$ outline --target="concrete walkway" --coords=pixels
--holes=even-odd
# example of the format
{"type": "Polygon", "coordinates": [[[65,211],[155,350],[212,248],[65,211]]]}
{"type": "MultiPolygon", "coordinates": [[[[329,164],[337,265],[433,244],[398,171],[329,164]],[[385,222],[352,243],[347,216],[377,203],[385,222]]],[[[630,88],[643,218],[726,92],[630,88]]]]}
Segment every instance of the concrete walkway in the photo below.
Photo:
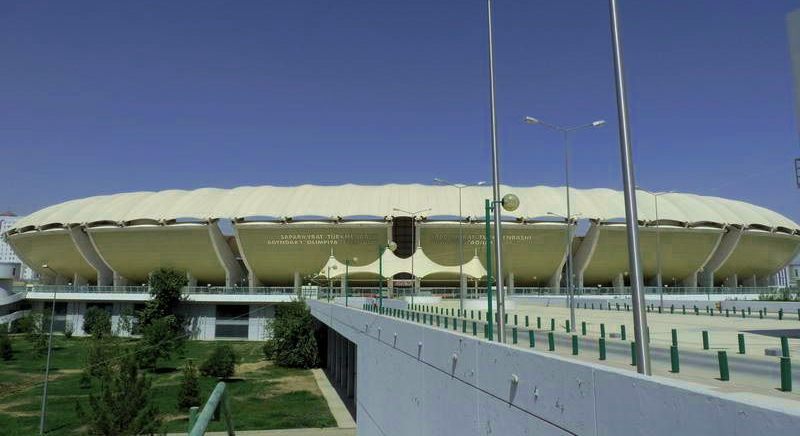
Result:
{"type": "Polygon", "coordinates": [[[355,429],[356,424],[343,402],[329,381],[322,369],[312,369],[312,372],[319,388],[328,405],[329,408],[336,421],[337,425],[340,429],[344,428],[349,429],[355,429]]]}
{"type": "MultiPolygon", "coordinates": [[[[345,428],[305,428],[303,429],[264,430],[244,431],[236,431],[236,436],[356,436],[356,428],[343,429],[345,428]]],[[[228,432],[207,432],[206,436],[227,436],[228,432]]],[[[186,435],[186,433],[167,434],[171,436],[186,435]]]]}

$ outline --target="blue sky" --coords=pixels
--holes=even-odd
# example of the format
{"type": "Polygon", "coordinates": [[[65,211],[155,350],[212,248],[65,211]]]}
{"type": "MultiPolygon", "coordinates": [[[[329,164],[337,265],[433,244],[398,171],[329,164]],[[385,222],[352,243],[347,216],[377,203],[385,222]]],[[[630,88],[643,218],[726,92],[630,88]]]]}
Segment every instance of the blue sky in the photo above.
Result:
{"type": "MultiPolygon", "coordinates": [[[[0,207],[25,214],[61,200],[125,191],[215,186],[411,182],[430,183],[435,176],[462,181],[490,180],[485,8],[484,0],[328,1],[193,1],[4,2],[0,9],[0,139],[3,178],[0,207]]],[[[735,198],[772,208],[800,222],[800,192],[794,183],[792,159],[800,157],[784,16],[799,4],[790,1],[706,0],[646,1],[621,0],[622,20],[638,184],[657,190],[675,190],[735,198]]],[[[604,118],[609,126],[581,132],[574,139],[573,183],[579,187],[621,187],[607,1],[496,0],[495,6],[497,94],[503,183],[515,185],[563,184],[561,139],[550,131],[521,123],[523,115],[533,115],[553,123],[569,125],[604,118]]]]}

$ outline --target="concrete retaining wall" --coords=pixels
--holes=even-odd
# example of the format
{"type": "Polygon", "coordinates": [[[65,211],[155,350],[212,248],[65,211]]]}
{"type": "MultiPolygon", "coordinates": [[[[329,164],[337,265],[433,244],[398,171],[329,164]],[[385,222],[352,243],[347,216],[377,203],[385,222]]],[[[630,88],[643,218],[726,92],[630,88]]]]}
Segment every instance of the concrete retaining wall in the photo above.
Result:
{"type": "Polygon", "coordinates": [[[746,403],[699,386],[656,377],[643,377],[634,373],[484,341],[469,336],[317,301],[308,301],[314,316],[357,345],[357,416],[359,436],[386,435],[609,435],[703,435],[718,434],[741,435],[796,435],[800,426],[800,410],[782,405],[764,397],[748,396],[746,403]]]}

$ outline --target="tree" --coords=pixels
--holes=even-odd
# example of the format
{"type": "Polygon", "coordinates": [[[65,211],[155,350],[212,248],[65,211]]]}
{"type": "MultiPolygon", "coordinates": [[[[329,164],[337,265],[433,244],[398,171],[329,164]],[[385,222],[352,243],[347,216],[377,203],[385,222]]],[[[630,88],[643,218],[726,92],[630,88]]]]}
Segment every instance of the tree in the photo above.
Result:
{"type": "Polygon", "coordinates": [[[37,355],[42,356],[46,354],[48,346],[49,331],[50,323],[50,318],[49,314],[41,313],[36,313],[30,316],[30,324],[26,326],[27,330],[26,338],[32,343],[34,351],[37,355]]]}
{"type": "Polygon", "coordinates": [[[199,383],[199,377],[197,368],[192,360],[188,359],[183,369],[181,386],[178,395],[178,409],[185,409],[194,406],[199,406],[201,402],[200,398],[199,383]]]}
{"type": "Polygon", "coordinates": [[[13,359],[13,350],[11,341],[8,335],[8,329],[7,325],[0,325],[0,359],[7,361],[13,359]]]}
{"type": "Polygon", "coordinates": [[[310,368],[316,366],[318,362],[318,347],[314,332],[314,323],[310,311],[304,302],[296,301],[279,306],[277,312],[275,320],[270,326],[272,337],[264,346],[265,356],[280,366],[302,368],[310,368]]]}
{"type": "Polygon", "coordinates": [[[89,409],[87,413],[79,409],[79,417],[84,414],[89,428],[87,433],[95,435],[115,435],[127,436],[158,433],[161,429],[161,418],[158,410],[152,401],[153,394],[151,381],[145,374],[140,374],[135,359],[128,354],[102,375],[99,392],[89,394],[89,409]]]}
{"type": "Polygon", "coordinates": [[[151,299],[147,302],[145,307],[139,314],[142,337],[137,355],[142,366],[156,369],[158,360],[169,358],[174,352],[182,350],[186,337],[186,325],[185,318],[176,312],[178,307],[185,299],[181,289],[188,283],[185,273],[169,269],[160,269],[150,276],[150,289],[151,299]]]}
{"type": "Polygon", "coordinates": [[[215,377],[222,379],[227,379],[233,376],[235,372],[235,366],[238,360],[238,356],[232,346],[228,344],[222,344],[216,346],[213,351],[203,363],[200,370],[203,375],[215,377]]]}
{"type": "Polygon", "coordinates": [[[111,315],[105,310],[96,306],[91,306],[86,312],[84,316],[84,321],[83,328],[84,332],[95,338],[100,338],[110,336],[111,332],[111,315]]]}

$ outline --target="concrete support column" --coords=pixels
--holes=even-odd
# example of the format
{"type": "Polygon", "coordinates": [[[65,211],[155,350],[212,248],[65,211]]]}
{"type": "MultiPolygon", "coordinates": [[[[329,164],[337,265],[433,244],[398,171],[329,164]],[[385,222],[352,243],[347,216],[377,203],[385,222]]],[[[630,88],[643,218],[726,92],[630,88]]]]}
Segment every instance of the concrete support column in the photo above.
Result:
{"type": "Polygon", "coordinates": [[[113,273],[111,269],[99,254],[87,233],[79,226],[74,226],[69,229],[70,236],[77,250],[83,258],[96,272],[96,282],[98,286],[107,286],[112,284],[113,280],[113,273]]]}
{"type": "Polygon", "coordinates": [[[585,286],[584,281],[584,275],[585,271],[592,260],[597,247],[600,235],[600,224],[593,222],[587,232],[578,249],[573,252],[573,264],[574,284],[577,288],[581,288],[585,286]]]}
{"type": "Polygon", "coordinates": [[[724,286],[732,288],[737,288],[738,286],[738,277],[735,273],[730,276],[726,277],[724,281],[724,286]]]}
{"type": "Polygon", "coordinates": [[[691,288],[696,288],[698,285],[698,272],[695,272],[685,278],[681,281],[681,286],[691,288]]]}
{"type": "Polygon", "coordinates": [[[241,282],[245,275],[230,246],[225,239],[219,226],[218,221],[210,221],[208,224],[209,234],[212,244],[218,259],[226,274],[226,286],[231,287],[241,282]]]}
{"type": "Polygon", "coordinates": [[[299,271],[294,271],[293,276],[293,284],[294,292],[297,296],[301,295],[302,289],[302,283],[301,276],[299,271]]]}
{"type": "Polygon", "coordinates": [[[624,276],[623,272],[618,274],[613,277],[613,285],[615,289],[620,290],[624,289],[625,285],[624,276]]]}
{"type": "Polygon", "coordinates": [[[743,286],[748,287],[753,287],[757,286],[757,278],[755,274],[749,276],[747,276],[742,279],[742,282],[743,286]]]}
{"type": "Polygon", "coordinates": [[[248,271],[248,284],[251,289],[263,286],[262,282],[261,282],[253,271],[248,271]]]}
{"type": "Polygon", "coordinates": [[[704,272],[703,277],[703,286],[714,287],[714,273],[722,267],[737,247],[744,230],[737,227],[728,227],[727,232],[722,234],[713,253],[709,258],[703,268],[704,272]]]}
{"type": "Polygon", "coordinates": [[[85,278],[76,273],[73,275],[73,279],[72,281],[73,285],[76,290],[81,286],[85,286],[88,285],[88,280],[85,278]]]}
{"type": "Polygon", "coordinates": [[[186,273],[187,277],[187,286],[190,287],[197,287],[197,279],[189,272],[186,273]]]}
{"type": "Polygon", "coordinates": [[[127,286],[128,284],[128,280],[117,272],[113,272],[113,285],[114,287],[118,287],[127,286]]]}
{"type": "MultiPolygon", "coordinates": [[[[562,273],[562,269],[558,269],[549,279],[547,283],[547,287],[554,288],[557,292],[560,288],[561,284],[562,273]]],[[[576,282],[576,287],[580,286],[576,282]]]]}

